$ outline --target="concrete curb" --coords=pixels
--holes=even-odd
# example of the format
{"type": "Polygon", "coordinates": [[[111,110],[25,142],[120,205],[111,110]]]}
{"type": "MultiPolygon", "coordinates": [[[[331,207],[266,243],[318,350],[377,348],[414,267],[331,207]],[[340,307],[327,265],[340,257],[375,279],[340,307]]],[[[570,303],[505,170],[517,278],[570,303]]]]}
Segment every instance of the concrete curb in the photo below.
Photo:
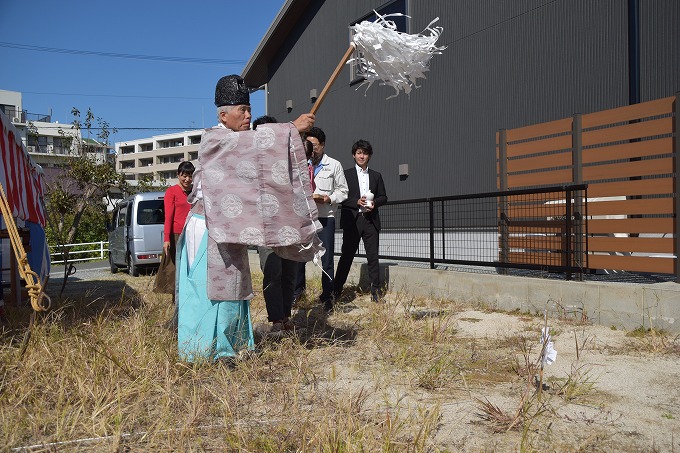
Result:
{"type": "MultiPolygon", "coordinates": [[[[540,314],[547,308],[551,317],[572,317],[578,320],[586,319],[596,324],[630,330],[640,327],[662,329],[674,333],[680,333],[680,284],[669,282],[649,284],[569,281],[442,270],[435,270],[401,266],[397,262],[381,262],[381,270],[390,292],[414,296],[431,297],[455,301],[479,303],[495,309],[525,313],[540,314]]],[[[368,281],[365,260],[356,259],[352,266],[347,283],[363,285],[368,281]]],[[[251,269],[259,269],[259,258],[254,251],[250,255],[251,269]]],[[[313,264],[308,263],[307,278],[315,278],[321,271],[315,272],[313,264]]]]}

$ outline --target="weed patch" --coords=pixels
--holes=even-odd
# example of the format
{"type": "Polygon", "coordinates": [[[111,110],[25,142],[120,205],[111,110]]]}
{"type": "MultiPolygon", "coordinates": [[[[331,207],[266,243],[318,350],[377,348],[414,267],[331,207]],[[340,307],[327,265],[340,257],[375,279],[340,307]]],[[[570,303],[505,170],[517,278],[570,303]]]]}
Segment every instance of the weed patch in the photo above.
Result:
{"type": "MultiPolygon", "coordinates": [[[[56,309],[37,316],[22,354],[30,310],[8,309],[13,329],[0,332],[0,443],[7,450],[119,451],[398,452],[478,451],[608,451],[645,449],[652,435],[620,436],[622,421],[613,414],[612,401],[591,402],[601,383],[584,357],[564,358],[564,370],[540,378],[540,318],[505,314],[444,300],[389,293],[384,304],[374,304],[369,295],[352,288],[344,293],[333,313],[324,313],[315,297],[321,289],[317,278],[310,279],[306,294],[298,303],[293,321],[301,328],[293,334],[275,337],[259,334],[256,351],[237,360],[188,364],[179,361],[175,335],[165,327],[174,310],[170,296],[151,293],[153,276],[131,277],[119,273],[107,280],[70,282],[62,300],[53,297],[56,309]]],[[[579,354],[598,354],[589,325],[569,320],[553,327],[562,358],[567,344],[579,354]]],[[[625,338],[635,346],[636,353],[673,351],[678,339],[664,332],[644,331],[625,338]]],[[[676,400],[655,408],[653,433],[661,427],[669,433],[678,415],[671,409],[676,400]]],[[[267,325],[265,304],[258,291],[250,306],[254,324],[267,325]]],[[[254,273],[254,288],[261,288],[261,274],[254,273]]],[[[638,419],[630,425],[641,431],[645,425],[638,419]]],[[[665,439],[661,449],[672,450],[665,439]]]]}

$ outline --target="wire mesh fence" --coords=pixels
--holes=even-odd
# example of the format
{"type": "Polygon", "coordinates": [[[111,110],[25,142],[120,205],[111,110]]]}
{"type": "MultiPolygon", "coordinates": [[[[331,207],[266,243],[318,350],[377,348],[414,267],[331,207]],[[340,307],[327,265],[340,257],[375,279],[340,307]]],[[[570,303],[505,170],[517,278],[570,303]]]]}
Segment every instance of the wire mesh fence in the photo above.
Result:
{"type": "MultiPolygon", "coordinates": [[[[427,263],[431,269],[443,264],[493,267],[503,274],[508,269],[533,269],[564,273],[567,279],[576,273],[580,278],[587,265],[586,217],[587,197],[585,184],[553,188],[528,189],[490,193],[389,202],[380,209],[381,225],[379,254],[382,259],[427,263]]],[[[335,250],[340,250],[341,232],[337,233],[335,250]]],[[[364,255],[363,245],[360,245],[358,256],[364,255]]]]}

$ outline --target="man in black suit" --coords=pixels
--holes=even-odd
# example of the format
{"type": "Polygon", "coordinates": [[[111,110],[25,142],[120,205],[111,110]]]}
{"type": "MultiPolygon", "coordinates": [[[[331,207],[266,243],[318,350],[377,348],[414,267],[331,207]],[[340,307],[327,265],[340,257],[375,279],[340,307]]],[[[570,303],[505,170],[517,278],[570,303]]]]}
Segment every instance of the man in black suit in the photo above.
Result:
{"type": "Polygon", "coordinates": [[[348,198],[342,203],[340,224],[343,231],[343,240],[341,253],[334,281],[334,295],[338,298],[341,293],[361,239],[366,251],[372,298],[377,303],[384,292],[380,280],[378,252],[379,248],[379,233],[381,226],[378,208],[387,202],[387,198],[384,183],[380,173],[367,167],[373,152],[371,144],[365,140],[359,140],[352,146],[352,154],[355,161],[355,166],[345,170],[345,176],[349,189],[348,198]]]}

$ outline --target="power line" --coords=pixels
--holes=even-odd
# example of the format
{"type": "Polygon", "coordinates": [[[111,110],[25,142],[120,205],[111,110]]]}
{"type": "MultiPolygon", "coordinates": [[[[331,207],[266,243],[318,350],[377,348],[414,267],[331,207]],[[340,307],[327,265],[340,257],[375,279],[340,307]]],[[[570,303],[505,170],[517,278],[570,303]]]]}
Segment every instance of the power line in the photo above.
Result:
{"type": "MultiPolygon", "coordinates": [[[[197,130],[202,128],[183,126],[185,127],[117,127],[113,126],[105,127],[93,127],[95,126],[87,128],[83,127],[79,128],[81,132],[89,130],[107,130],[112,131],[115,129],[116,131],[139,130],[159,130],[163,131],[190,130],[197,130]]],[[[47,129],[54,129],[58,130],[61,129],[67,132],[75,129],[72,124],[68,123],[64,123],[57,126],[40,126],[40,130],[47,129]]]]}
{"type": "Polygon", "coordinates": [[[477,34],[488,30],[496,27],[505,23],[513,20],[554,3],[560,0],[550,0],[543,4],[537,6],[528,10],[522,12],[496,23],[490,25],[481,29],[477,30],[459,38],[444,44],[448,46],[477,34]]]}
{"type": "MultiPolygon", "coordinates": [[[[141,95],[127,95],[105,94],[77,93],[65,93],[47,92],[25,91],[22,90],[21,93],[26,94],[61,96],[97,97],[125,98],[146,99],[167,99],[190,100],[214,100],[210,97],[200,97],[178,96],[163,96],[141,95]]],[[[258,89],[251,89],[251,94],[261,90],[258,89]]]]}
{"type": "Polygon", "coordinates": [[[206,97],[195,97],[173,96],[160,96],[138,95],[126,95],[104,94],[71,93],[38,92],[30,91],[22,91],[22,93],[27,94],[45,95],[64,96],[100,97],[127,98],[163,99],[197,100],[212,100],[212,98],[206,97]]]}
{"type": "MultiPolygon", "coordinates": [[[[224,64],[246,64],[247,60],[226,60],[195,58],[173,57],[127,54],[89,51],[44,47],[4,42],[0,42],[0,47],[6,47],[26,50],[50,52],[73,54],[102,56],[146,60],[191,63],[224,64]]],[[[206,100],[212,99],[205,97],[159,96],[137,95],[89,94],[75,93],[65,93],[35,92],[25,91],[22,93],[44,95],[67,96],[100,97],[123,98],[154,99],[206,100]]],[[[557,2],[558,0],[548,0],[547,2],[475,31],[444,44],[449,46],[463,40],[482,32],[486,31],[557,2]]],[[[332,93],[345,88],[344,86],[338,88],[329,90],[332,93]]],[[[133,130],[136,128],[117,128],[120,130],[133,130]]],[[[150,128],[141,128],[141,130],[147,130],[150,128]]],[[[168,130],[177,130],[172,128],[168,130]]]]}
{"type": "Polygon", "coordinates": [[[16,49],[33,51],[79,55],[85,55],[107,57],[142,60],[153,61],[160,61],[182,63],[204,64],[223,65],[243,65],[248,61],[235,59],[229,60],[207,58],[182,57],[168,56],[145,55],[121,53],[70,49],[57,48],[22,44],[18,43],[0,42],[0,47],[12,48],[16,49]]]}

